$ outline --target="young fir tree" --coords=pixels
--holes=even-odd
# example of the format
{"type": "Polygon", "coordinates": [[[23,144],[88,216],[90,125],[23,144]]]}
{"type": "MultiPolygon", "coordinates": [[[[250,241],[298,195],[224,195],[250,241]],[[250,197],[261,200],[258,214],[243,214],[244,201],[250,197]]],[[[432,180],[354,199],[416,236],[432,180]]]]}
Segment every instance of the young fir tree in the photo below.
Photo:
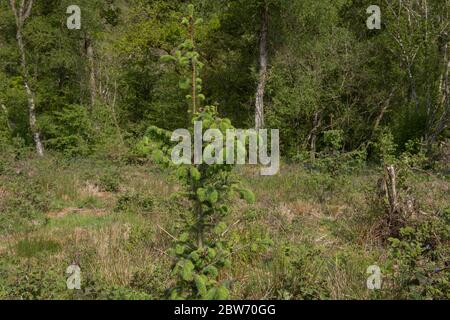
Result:
{"type": "MultiPolygon", "coordinates": [[[[230,266],[232,249],[231,243],[225,239],[228,227],[225,221],[229,211],[229,205],[231,197],[239,195],[249,203],[254,203],[255,197],[251,191],[243,187],[238,177],[232,173],[234,165],[222,164],[187,164],[177,165],[173,164],[170,158],[174,145],[169,131],[155,127],[150,127],[145,138],[140,145],[141,149],[151,152],[155,161],[169,167],[176,168],[177,176],[185,191],[180,194],[189,200],[190,206],[188,213],[183,216],[183,222],[181,234],[174,243],[172,253],[175,258],[172,273],[176,280],[175,286],[169,289],[170,299],[228,299],[229,291],[226,282],[219,282],[219,273],[222,268],[230,266]]],[[[173,62],[187,76],[179,82],[180,90],[191,90],[186,97],[190,103],[190,108],[189,112],[192,125],[190,129],[191,137],[194,131],[193,124],[197,121],[202,121],[203,131],[210,129],[219,129],[224,136],[228,129],[233,129],[230,120],[218,117],[217,108],[213,106],[201,107],[205,97],[202,93],[202,81],[198,74],[204,65],[199,60],[199,54],[195,48],[195,28],[203,21],[194,18],[194,7],[190,4],[188,17],[184,18],[182,24],[188,29],[188,38],[179,47],[175,54],[163,56],[162,60],[166,62],[173,62]]],[[[212,157],[227,157],[224,147],[220,152],[216,150],[210,153],[212,157]]],[[[212,144],[204,144],[202,149],[210,148],[212,144]]],[[[243,146],[236,143],[235,150],[243,146]]]]}

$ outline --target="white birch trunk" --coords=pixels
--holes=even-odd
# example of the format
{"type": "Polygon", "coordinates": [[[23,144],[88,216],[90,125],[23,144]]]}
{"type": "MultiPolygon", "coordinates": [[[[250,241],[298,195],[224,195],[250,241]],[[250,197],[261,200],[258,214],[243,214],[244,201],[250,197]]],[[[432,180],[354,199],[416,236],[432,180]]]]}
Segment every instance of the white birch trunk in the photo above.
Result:
{"type": "Polygon", "coordinates": [[[30,15],[33,4],[33,0],[21,0],[19,8],[17,8],[15,0],[10,0],[10,4],[15,17],[17,30],[16,34],[16,38],[19,48],[22,72],[23,80],[27,96],[29,112],[29,123],[36,150],[39,156],[44,156],[44,148],[40,137],[40,133],[37,127],[36,120],[36,108],[34,94],[30,87],[28,65],[27,66],[25,47],[22,35],[22,29],[26,20],[30,15]]]}
{"type": "Polygon", "coordinates": [[[262,20],[260,40],[260,51],[259,64],[260,64],[258,85],[256,94],[255,113],[255,127],[257,130],[264,127],[264,100],[265,88],[267,80],[268,54],[268,43],[267,45],[268,37],[268,5],[266,4],[263,10],[262,16],[262,20]]]}

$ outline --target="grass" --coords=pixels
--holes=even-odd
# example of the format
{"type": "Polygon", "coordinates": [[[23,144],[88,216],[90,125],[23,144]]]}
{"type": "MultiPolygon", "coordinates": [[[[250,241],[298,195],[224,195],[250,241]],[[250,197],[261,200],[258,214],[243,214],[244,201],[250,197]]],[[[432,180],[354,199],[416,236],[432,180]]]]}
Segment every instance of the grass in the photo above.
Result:
{"type": "Polygon", "coordinates": [[[54,253],[60,250],[61,248],[60,244],[56,241],[43,239],[22,239],[17,243],[16,248],[16,254],[20,257],[24,257],[28,258],[36,256],[42,253],[54,253]]]}
{"type": "MultiPolygon", "coordinates": [[[[122,164],[106,161],[90,161],[68,162],[55,157],[18,162],[0,176],[0,298],[75,299],[140,299],[145,298],[162,299],[166,288],[171,284],[170,268],[171,258],[168,254],[172,239],[168,234],[176,234],[176,221],[184,206],[169,197],[178,190],[173,180],[167,173],[149,165],[143,166],[122,164]],[[65,289],[65,270],[74,261],[82,267],[82,292],[74,293],[65,289]],[[39,290],[34,292],[23,279],[35,279],[39,290]]],[[[231,280],[231,298],[236,299],[368,299],[379,297],[366,288],[366,270],[369,265],[385,263],[388,252],[374,231],[374,223],[377,212],[369,200],[374,191],[379,173],[377,169],[365,168],[353,173],[331,177],[324,173],[312,172],[295,165],[284,165],[279,176],[261,177],[254,168],[239,168],[240,173],[257,196],[257,203],[250,207],[241,201],[234,202],[229,223],[233,225],[228,237],[237,242],[232,257],[232,267],[223,272],[221,278],[231,280]]],[[[427,174],[416,174],[413,189],[425,212],[433,213],[440,212],[448,208],[448,181],[444,178],[427,174]]]]}

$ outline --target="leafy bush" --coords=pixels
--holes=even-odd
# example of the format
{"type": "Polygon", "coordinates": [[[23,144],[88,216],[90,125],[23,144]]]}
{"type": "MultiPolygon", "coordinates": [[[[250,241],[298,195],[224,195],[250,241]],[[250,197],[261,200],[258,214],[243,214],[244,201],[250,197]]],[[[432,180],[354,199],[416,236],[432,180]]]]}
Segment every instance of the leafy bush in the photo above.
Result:
{"type": "Polygon", "coordinates": [[[11,274],[7,280],[7,284],[8,284],[4,293],[5,298],[15,300],[41,300],[56,299],[64,297],[67,297],[66,281],[63,273],[57,272],[52,268],[48,269],[38,268],[34,264],[32,268],[24,268],[20,266],[11,274]]]}
{"type": "Polygon", "coordinates": [[[10,148],[11,142],[11,136],[10,131],[9,131],[7,122],[8,120],[5,115],[0,106],[0,154],[2,154],[7,150],[10,148]]]}
{"type": "Polygon", "coordinates": [[[337,175],[350,173],[357,169],[361,168],[365,164],[367,157],[367,151],[365,145],[359,148],[348,152],[343,151],[344,141],[344,134],[343,130],[328,130],[323,133],[323,141],[324,149],[316,154],[317,158],[311,159],[309,152],[303,152],[298,154],[292,159],[297,162],[300,162],[308,168],[331,174],[332,177],[336,177],[337,175]]]}
{"type": "Polygon", "coordinates": [[[92,143],[93,133],[87,109],[85,106],[77,105],[70,105],[65,107],[62,111],[55,111],[51,116],[47,116],[42,119],[41,124],[46,146],[63,153],[68,156],[84,156],[90,154],[91,152],[90,144],[92,143]]]}
{"type": "Polygon", "coordinates": [[[400,232],[400,237],[390,239],[391,246],[390,255],[392,272],[393,290],[396,295],[401,298],[412,299],[450,299],[450,224],[448,218],[438,218],[418,223],[402,228],[400,232]]]}
{"type": "Polygon", "coordinates": [[[43,193],[38,184],[34,182],[30,181],[27,187],[23,188],[16,186],[17,190],[14,190],[10,196],[6,196],[0,203],[0,224],[0,232],[2,231],[18,229],[20,230],[32,228],[34,223],[42,222],[44,220],[43,213],[49,209],[50,205],[50,200],[47,194],[43,193]]]}
{"type": "Polygon", "coordinates": [[[323,133],[324,136],[323,139],[327,149],[332,152],[336,152],[342,149],[344,140],[344,134],[343,130],[328,130],[323,133]]]}
{"type": "Polygon", "coordinates": [[[98,185],[102,191],[111,192],[118,192],[120,188],[120,185],[122,181],[120,174],[120,172],[115,170],[108,170],[100,176],[98,185]]]}
{"type": "Polygon", "coordinates": [[[329,298],[330,293],[326,289],[325,279],[320,268],[311,269],[312,265],[321,266],[320,259],[321,251],[308,243],[298,246],[294,246],[287,244],[282,245],[276,252],[276,256],[271,263],[271,274],[273,277],[274,288],[273,299],[286,299],[284,300],[297,299],[307,300],[316,299],[324,299],[329,298]]]}
{"type": "Polygon", "coordinates": [[[144,196],[138,193],[127,192],[119,197],[117,201],[116,207],[116,211],[133,212],[144,214],[148,213],[154,208],[155,202],[155,198],[148,196],[144,196]]]}
{"type": "Polygon", "coordinates": [[[382,163],[387,163],[392,164],[395,158],[395,154],[396,152],[397,146],[394,141],[394,137],[390,130],[385,129],[378,132],[377,131],[377,135],[373,144],[373,149],[375,158],[382,163]]]}
{"type": "Polygon", "coordinates": [[[143,270],[135,272],[132,279],[130,283],[130,287],[140,292],[143,292],[149,295],[154,299],[160,299],[164,297],[166,289],[169,273],[160,267],[156,267],[151,270],[143,270]]]}

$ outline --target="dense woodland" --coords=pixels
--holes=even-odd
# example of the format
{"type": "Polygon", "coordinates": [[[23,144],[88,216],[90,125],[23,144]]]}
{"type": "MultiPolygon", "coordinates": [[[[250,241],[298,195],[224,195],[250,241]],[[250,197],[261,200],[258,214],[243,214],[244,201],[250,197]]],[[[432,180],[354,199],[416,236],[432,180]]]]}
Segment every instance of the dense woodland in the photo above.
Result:
{"type": "Polygon", "coordinates": [[[450,55],[449,50],[450,0],[16,0],[0,0],[0,299],[430,299],[450,299],[449,88],[450,55]],[[167,135],[177,128],[191,128],[194,118],[220,127],[280,129],[282,166],[278,176],[261,177],[253,166],[173,167],[166,159],[170,151],[167,135]],[[78,264],[82,273],[81,290],[66,290],[66,267],[78,264]],[[383,283],[379,290],[368,290],[366,269],[373,264],[381,268],[383,283]],[[67,7],[75,4],[81,8],[81,30],[67,28],[67,7]],[[366,24],[371,4],[381,7],[381,29],[370,29],[366,24]]]}

